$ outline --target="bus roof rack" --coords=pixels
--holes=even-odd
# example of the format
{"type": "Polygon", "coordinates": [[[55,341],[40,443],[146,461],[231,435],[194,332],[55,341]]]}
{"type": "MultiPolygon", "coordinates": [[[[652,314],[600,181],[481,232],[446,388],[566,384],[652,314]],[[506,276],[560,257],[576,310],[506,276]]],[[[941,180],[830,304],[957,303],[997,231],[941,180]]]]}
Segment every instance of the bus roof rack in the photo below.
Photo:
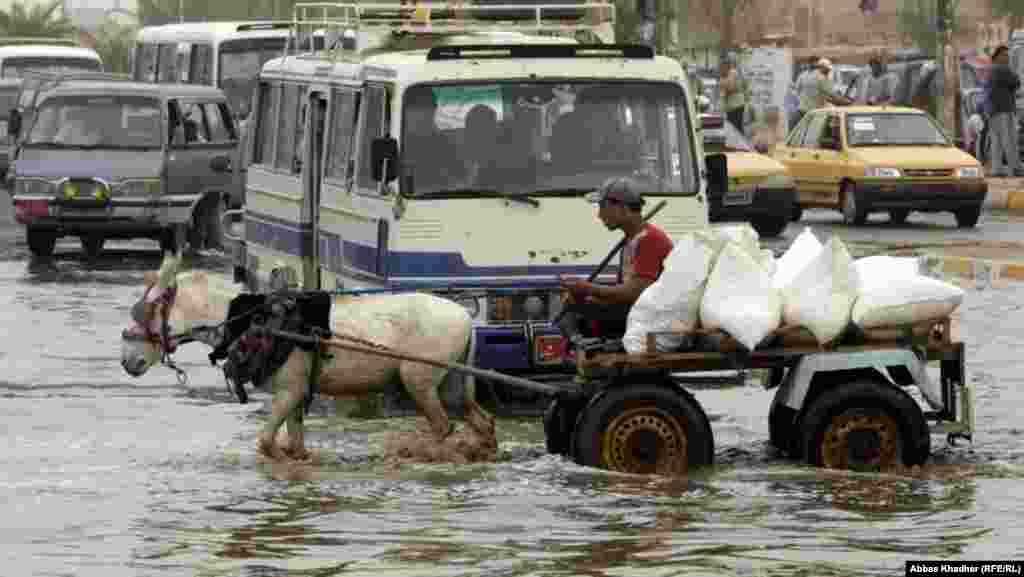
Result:
{"type": "Polygon", "coordinates": [[[389,32],[395,34],[417,34],[432,35],[507,32],[526,32],[547,35],[574,34],[583,31],[592,32],[601,42],[610,43],[614,39],[615,4],[606,1],[520,4],[484,4],[494,0],[476,0],[476,4],[453,1],[446,3],[368,3],[298,2],[294,5],[292,34],[301,38],[317,33],[326,35],[325,47],[329,50],[345,45],[341,40],[347,36],[354,36],[361,32],[389,32]]]}
{"type": "Polygon", "coordinates": [[[76,39],[70,38],[48,37],[0,37],[0,47],[5,46],[30,45],[46,45],[76,47],[81,47],[80,42],[76,39]]]}
{"type": "Polygon", "coordinates": [[[634,44],[543,44],[470,45],[440,45],[432,48],[427,53],[427,61],[494,58],[604,58],[653,59],[655,55],[653,49],[649,46],[634,44]]]}
{"type": "Polygon", "coordinates": [[[22,78],[34,80],[38,80],[41,83],[52,83],[57,84],[64,82],[78,80],[132,82],[133,80],[130,75],[117,73],[94,71],[52,71],[30,70],[22,73],[22,78]]]}
{"type": "Polygon", "coordinates": [[[294,26],[292,21],[260,21],[258,22],[250,22],[237,25],[235,30],[238,32],[255,31],[290,29],[294,26]]]}

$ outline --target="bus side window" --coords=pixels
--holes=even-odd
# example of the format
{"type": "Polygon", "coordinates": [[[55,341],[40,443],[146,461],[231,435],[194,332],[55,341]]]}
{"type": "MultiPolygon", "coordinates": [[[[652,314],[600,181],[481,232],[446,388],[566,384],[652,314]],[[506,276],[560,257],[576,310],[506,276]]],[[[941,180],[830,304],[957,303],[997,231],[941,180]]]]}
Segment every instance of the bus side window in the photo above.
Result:
{"type": "Polygon", "coordinates": [[[335,179],[347,184],[350,177],[349,170],[349,160],[352,155],[353,142],[356,129],[355,122],[359,93],[351,90],[335,90],[333,95],[332,128],[330,132],[330,145],[327,173],[329,179],[335,179]]]}
{"type": "Polygon", "coordinates": [[[284,84],[282,93],[277,136],[278,135],[274,166],[279,170],[292,172],[295,154],[295,144],[297,116],[299,109],[299,86],[295,84],[284,84]]]}
{"type": "Polygon", "coordinates": [[[190,63],[188,73],[188,83],[202,85],[213,85],[212,78],[213,54],[212,47],[207,44],[191,44],[190,63]]]}
{"type": "Polygon", "coordinates": [[[276,130],[277,107],[280,91],[279,85],[264,82],[260,84],[260,107],[257,122],[253,129],[257,138],[253,138],[254,147],[252,163],[259,164],[272,165],[276,130]]]}
{"type": "Polygon", "coordinates": [[[371,157],[371,147],[374,139],[387,133],[387,119],[385,115],[385,109],[387,98],[387,91],[381,86],[369,86],[364,88],[361,103],[361,127],[358,157],[358,172],[357,183],[359,188],[376,190],[377,182],[373,180],[371,157]]]}
{"type": "Polygon", "coordinates": [[[162,83],[176,83],[178,78],[177,67],[178,58],[177,49],[177,44],[159,44],[157,68],[157,82],[162,83]]]}
{"type": "Polygon", "coordinates": [[[138,54],[135,60],[136,69],[134,75],[135,79],[144,82],[156,82],[157,52],[157,45],[153,44],[142,44],[137,47],[138,54]]]}
{"type": "Polygon", "coordinates": [[[294,175],[302,172],[302,165],[305,154],[305,134],[307,110],[308,100],[307,95],[307,87],[303,86],[299,88],[298,101],[299,112],[297,116],[295,126],[294,151],[294,158],[292,162],[291,171],[294,175]]]}

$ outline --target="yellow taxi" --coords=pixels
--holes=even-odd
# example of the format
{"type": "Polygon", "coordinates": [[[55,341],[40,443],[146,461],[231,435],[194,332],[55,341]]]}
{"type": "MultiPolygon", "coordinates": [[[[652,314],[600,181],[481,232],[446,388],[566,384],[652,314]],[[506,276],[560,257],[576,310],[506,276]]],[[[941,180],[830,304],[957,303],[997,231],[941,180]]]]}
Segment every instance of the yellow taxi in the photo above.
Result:
{"type": "Polygon", "coordinates": [[[727,159],[728,173],[728,189],[723,191],[709,190],[709,222],[738,221],[749,222],[761,238],[777,237],[784,232],[794,211],[795,191],[793,182],[787,173],[786,167],[774,159],[758,152],[746,137],[720,114],[706,113],[700,115],[705,154],[724,153],[727,159]]]}
{"type": "Polygon", "coordinates": [[[960,228],[974,227],[978,221],[987,192],[987,185],[980,162],[955,146],[932,117],[920,110],[900,107],[851,106],[819,109],[809,112],[789,134],[786,141],[774,149],[773,156],[789,169],[797,188],[797,203],[792,218],[798,221],[804,208],[815,207],[838,209],[848,224],[861,225],[872,212],[888,212],[890,221],[897,224],[905,222],[910,212],[952,212],[960,228]]]}

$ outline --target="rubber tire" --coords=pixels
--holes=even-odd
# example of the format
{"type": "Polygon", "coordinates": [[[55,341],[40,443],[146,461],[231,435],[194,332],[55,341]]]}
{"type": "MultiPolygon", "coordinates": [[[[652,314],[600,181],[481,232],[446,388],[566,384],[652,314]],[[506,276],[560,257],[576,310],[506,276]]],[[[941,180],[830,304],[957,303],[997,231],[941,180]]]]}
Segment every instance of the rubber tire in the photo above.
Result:
{"type": "Polygon", "coordinates": [[[793,222],[799,222],[802,218],[804,210],[801,206],[794,204],[792,209],[791,220],[793,222]]]}
{"type": "Polygon", "coordinates": [[[909,215],[910,211],[906,209],[892,209],[888,211],[890,224],[895,225],[900,225],[905,224],[909,215]]]}
{"type": "Polygon", "coordinates": [[[30,252],[34,258],[47,259],[53,256],[54,251],[57,238],[55,233],[41,230],[30,226],[26,230],[26,239],[30,252]]]}
{"type": "Polygon", "coordinates": [[[977,224],[981,214],[982,208],[980,204],[979,206],[958,209],[954,213],[957,223],[958,228],[974,228],[977,224]]]}
{"type": "Polygon", "coordinates": [[[751,223],[753,227],[758,234],[760,238],[772,238],[780,236],[787,228],[789,221],[785,216],[780,217],[760,217],[753,219],[751,223]]]}
{"type": "Polygon", "coordinates": [[[581,465],[607,469],[611,469],[601,456],[602,438],[611,421],[621,414],[628,405],[652,405],[676,419],[681,420],[687,440],[687,471],[676,471],[675,474],[682,474],[703,466],[712,465],[714,458],[713,436],[708,418],[698,402],[691,394],[671,384],[655,385],[630,384],[625,386],[609,389],[593,398],[581,412],[577,421],[572,435],[574,460],[581,465]]]}
{"type": "Polygon", "coordinates": [[[768,414],[769,425],[769,443],[788,458],[797,459],[801,458],[800,447],[796,426],[796,412],[788,407],[772,405],[768,414]]]}
{"type": "Polygon", "coordinates": [[[580,412],[585,404],[585,400],[575,401],[559,398],[555,398],[546,409],[543,420],[547,453],[567,456],[571,455],[573,429],[580,412]]]}
{"type": "Polygon", "coordinates": [[[853,184],[847,183],[842,187],[840,199],[841,203],[840,211],[843,216],[844,223],[851,226],[861,226],[865,224],[867,220],[868,212],[857,192],[853,184]],[[846,204],[847,195],[853,199],[854,207],[853,214],[848,214],[846,204]]]}
{"type": "Polygon", "coordinates": [[[79,237],[83,253],[86,259],[91,260],[98,258],[102,252],[106,238],[101,235],[88,235],[79,237]]]}
{"type": "Polygon", "coordinates": [[[821,451],[822,440],[827,427],[833,417],[853,408],[880,408],[892,417],[900,428],[903,465],[908,467],[924,463],[929,458],[931,441],[929,428],[919,404],[904,391],[890,384],[882,384],[868,379],[835,386],[814,399],[810,404],[800,422],[800,430],[803,458],[807,463],[821,468],[823,461],[821,451]]]}

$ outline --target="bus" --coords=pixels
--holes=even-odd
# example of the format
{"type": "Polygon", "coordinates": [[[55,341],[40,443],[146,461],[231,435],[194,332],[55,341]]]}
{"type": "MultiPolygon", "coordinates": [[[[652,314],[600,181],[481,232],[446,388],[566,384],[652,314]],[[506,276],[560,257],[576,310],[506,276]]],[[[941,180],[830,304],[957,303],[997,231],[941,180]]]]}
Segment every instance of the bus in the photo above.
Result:
{"type": "MultiPolygon", "coordinates": [[[[454,18],[446,5],[417,5],[414,14],[373,14],[374,5],[332,4],[338,16],[317,16],[309,25],[325,27],[330,35],[390,26],[392,42],[372,49],[291,54],[266,62],[259,77],[253,111],[243,236],[235,238],[235,277],[254,291],[291,287],[355,294],[425,290],[460,302],[475,319],[476,365],[510,373],[538,375],[565,373],[560,334],[551,321],[561,308],[558,274],[590,274],[620,237],[600,224],[585,196],[608,178],[630,174],[650,184],[649,203],[668,202],[654,220],[672,236],[708,226],[706,194],[709,179],[686,75],[677,60],[657,55],[647,46],[583,43],[577,37],[608,38],[615,12],[612,4],[573,4],[573,14],[548,14],[547,5],[537,4],[521,19],[500,19],[500,6],[472,6],[454,18]]],[[[304,3],[295,7],[297,28],[304,23],[304,3]]],[[[618,272],[614,266],[597,280],[611,281],[618,272]]]]}

